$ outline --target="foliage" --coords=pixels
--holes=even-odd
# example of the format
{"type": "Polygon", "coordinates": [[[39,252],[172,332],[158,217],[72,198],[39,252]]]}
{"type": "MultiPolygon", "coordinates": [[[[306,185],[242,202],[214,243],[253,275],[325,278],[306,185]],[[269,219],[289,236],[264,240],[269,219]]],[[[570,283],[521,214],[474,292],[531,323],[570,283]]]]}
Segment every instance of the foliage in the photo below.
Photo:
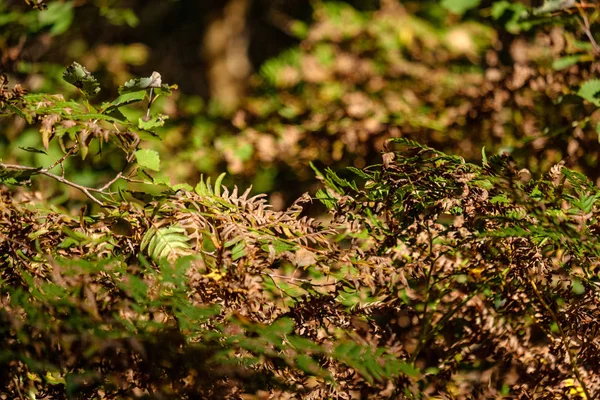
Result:
{"type": "Polygon", "coordinates": [[[309,398],[344,397],[353,392],[369,393],[370,398],[465,393],[486,397],[531,394],[548,397],[568,393],[574,386],[591,397],[597,392],[597,343],[592,339],[598,323],[596,259],[600,251],[597,235],[599,190],[582,175],[558,165],[540,179],[532,179],[507,155],[492,156],[480,167],[407,140],[394,140],[388,145],[403,147],[383,154],[383,164],[354,171],[367,182],[361,187],[330,172],[321,175],[328,188],[320,194],[332,208],[334,219],[328,229],[301,215],[303,198],[285,212],[270,211],[264,200],[201,182],[194,191],[182,190],[142,206],[129,202],[95,216],[78,219],[28,206],[4,192],[2,221],[4,353],[7,388],[57,396],[61,393],[112,393],[125,396],[143,393],[184,396],[230,397],[265,389],[309,398]],[[177,243],[178,254],[147,250],[145,241],[177,243]],[[143,256],[150,252],[172,258],[150,262],[143,256]]]}
{"type": "Polygon", "coordinates": [[[351,227],[347,234],[355,238],[350,247],[361,248],[362,254],[381,258],[379,265],[386,273],[370,275],[369,296],[381,300],[369,306],[372,322],[382,330],[377,343],[404,350],[404,356],[425,372],[417,387],[421,394],[466,393],[479,398],[496,398],[501,396],[554,398],[566,394],[569,382],[577,382],[581,397],[593,398],[600,389],[597,370],[599,349],[593,338],[598,327],[598,257],[600,249],[597,232],[599,189],[584,176],[558,164],[540,178],[534,180],[526,169],[517,169],[516,162],[507,154],[493,156],[480,167],[405,139],[392,139],[380,165],[357,171],[366,182],[364,188],[358,190],[331,172],[322,177],[328,186],[328,198],[337,198],[333,207],[336,222],[351,227]]]}
{"type": "Polygon", "coordinates": [[[4,215],[1,226],[3,314],[3,371],[7,371],[2,385],[13,392],[33,393],[37,396],[90,396],[94,393],[127,396],[144,393],[222,398],[274,385],[282,390],[304,392],[316,398],[325,393],[344,393],[334,382],[344,385],[344,377],[353,375],[351,368],[361,373],[361,386],[404,373],[418,374],[409,364],[390,355],[387,350],[357,341],[343,329],[358,313],[349,313],[336,299],[344,285],[331,271],[347,261],[348,254],[329,240],[333,230],[322,228],[316,221],[300,216],[302,200],[285,212],[272,212],[261,198],[217,189],[202,182],[195,193],[181,190],[166,201],[151,201],[143,207],[123,202],[118,209],[78,220],[51,211],[29,208],[3,191],[2,204],[4,215]],[[300,387],[312,375],[318,378],[304,390],[300,387]],[[156,263],[149,263],[143,254],[154,256],[156,263]]]}
{"type": "MultiPolygon", "coordinates": [[[[248,81],[248,96],[240,99],[240,106],[233,116],[224,113],[216,100],[202,99],[189,91],[202,74],[201,67],[182,65],[153,51],[150,40],[169,41],[168,48],[190,57],[189,41],[169,37],[161,26],[131,28],[105,16],[125,13],[115,2],[86,1],[83,7],[74,7],[72,2],[48,2],[49,6],[61,4],[73,14],[72,30],[54,34],[47,51],[55,64],[19,60],[14,67],[16,82],[32,73],[45,92],[65,91],[57,84],[63,67],[76,55],[99,77],[106,101],[136,70],[146,77],[153,71],[139,68],[148,60],[164,75],[185,83],[184,92],[157,102],[154,109],[170,117],[171,124],[157,129],[166,142],[154,145],[174,181],[194,183],[201,174],[216,176],[226,165],[229,179],[244,187],[251,183],[263,192],[279,191],[289,203],[315,183],[308,162],[317,159],[326,165],[363,167],[376,162],[385,139],[390,135],[410,138],[474,162],[483,146],[492,152],[509,151],[534,173],[544,171],[568,156],[567,165],[597,180],[598,116],[595,107],[575,95],[585,82],[594,78],[598,13],[592,3],[573,2],[569,7],[556,9],[554,1],[534,9],[539,2],[479,2],[463,1],[382,3],[381,7],[367,7],[363,11],[341,2],[313,2],[312,19],[283,19],[279,24],[300,43],[255,68],[259,71],[248,81]],[[88,37],[117,29],[121,32],[136,32],[134,43],[117,44],[102,36],[95,42],[88,37]],[[94,19],[94,33],[79,22],[99,13],[103,17],[94,19]],[[77,36],[78,32],[86,32],[86,37],[77,36]]],[[[4,32],[5,54],[19,55],[41,45],[48,28],[19,20],[17,12],[4,32]],[[29,39],[19,48],[19,31],[29,39]]],[[[32,155],[17,151],[16,137],[35,148],[35,137],[18,124],[8,130],[5,157],[16,163],[31,163],[32,155]]],[[[131,2],[131,11],[143,15],[149,10],[170,16],[178,6],[168,2],[131,2]]],[[[95,170],[86,170],[86,179],[106,180],[120,171],[110,159],[97,159],[95,170]]],[[[286,15],[273,3],[273,15],[286,15]]],[[[33,10],[30,19],[40,13],[33,10]]]]}
{"type": "MultiPolygon", "coordinates": [[[[145,59],[143,46],[89,49],[82,61],[67,68],[21,62],[20,36],[34,42],[44,37],[68,39],[83,2],[0,2],[0,11],[11,10],[1,22],[0,49],[11,80],[33,73],[49,78],[30,92],[0,76],[1,140],[7,144],[0,163],[0,398],[375,398],[596,398],[600,392],[598,328],[599,192],[596,180],[598,82],[594,77],[598,7],[581,2],[546,2],[542,5],[502,1],[382,2],[376,10],[362,11],[340,2],[314,2],[314,22],[286,21],[301,43],[263,64],[233,118],[211,101],[206,108],[167,85],[158,71],[135,78],[127,68],[145,59]],[[226,177],[191,179],[201,172],[213,173],[226,166],[238,182],[256,181],[268,193],[284,176],[292,182],[289,207],[274,207],[260,194],[223,183],[226,177]],[[316,176],[323,185],[314,195],[330,212],[313,219],[312,195],[293,196],[316,176]]],[[[117,25],[115,2],[91,1],[87,4],[117,25]]],[[[54,61],[74,50],[55,50],[54,61]]]]}
{"type": "Polygon", "coordinates": [[[593,8],[571,8],[549,12],[518,2],[497,1],[477,14],[477,2],[447,1],[442,6],[465,14],[461,20],[428,1],[419,6],[411,2],[388,2],[376,11],[359,11],[342,2],[316,3],[312,25],[307,26],[300,44],[263,64],[239,110],[231,119],[196,118],[181,141],[185,144],[178,155],[205,173],[209,173],[226,161],[229,172],[240,176],[258,176],[271,181],[266,187],[278,188],[274,180],[293,182],[293,186],[282,190],[293,191],[298,182],[311,182],[313,178],[307,162],[317,159],[326,165],[363,167],[376,162],[385,139],[391,136],[406,137],[473,161],[477,160],[482,146],[494,152],[509,151],[535,173],[546,170],[567,156],[569,166],[583,171],[593,179],[597,179],[597,112],[575,95],[580,87],[595,75],[597,48],[598,12],[593,8]],[[217,148],[217,154],[207,154],[206,146],[217,148]]]}
{"type": "Polygon", "coordinates": [[[143,86],[133,80],[128,82],[122,87],[122,94],[112,101],[94,107],[88,100],[100,91],[100,85],[86,68],[75,62],[64,72],[63,79],[81,90],[82,97],[80,101],[67,100],[61,95],[33,94],[24,94],[18,86],[11,91],[6,90],[6,75],[2,79],[2,103],[5,109],[24,119],[30,124],[39,122],[42,143],[44,150],[29,148],[23,150],[45,154],[49,150],[51,141],[58,142],[63,154],[46,167],[32,167],[0,163],[0,182],[12,184],[28,182],[32,176],[43,175],[80,190],[92,201],[102,207],[106,204],[91,193],[106,196],[106,201],[114,201],[117,194],[123,197],[123,191],[115,192],[110,188],[121,180],[130,182],[147,183],[155,182],[146,170],[158,171],[160,163],[159,155],[155,151],[145,149],[139,150],[142,137],[158,137],[151,131],[164,124],[166,116],[159,114],[151,117],[150,106],[160,95],[171,95],[171,89],[176,87],[161,83],[160,75],[155,71],[151,77],[137,80],[148,80],[143,86]],[[107,145],[122,152],[122,170],[100,188],[88,188],[65,178],[65,165],[72,156],[79,155],[84,161],[93,147],[96,159],[103,157],[103,152],[112,151],[107,145]],[[123,112],[127,106],[147,99],[148,103],[146,115],[142,117],[126,117],[123,112]],[[59,176],[50,171],[58,168],[64,172],[59,176]],[[143,179],[134,179],[139,174],[143,179]]]}

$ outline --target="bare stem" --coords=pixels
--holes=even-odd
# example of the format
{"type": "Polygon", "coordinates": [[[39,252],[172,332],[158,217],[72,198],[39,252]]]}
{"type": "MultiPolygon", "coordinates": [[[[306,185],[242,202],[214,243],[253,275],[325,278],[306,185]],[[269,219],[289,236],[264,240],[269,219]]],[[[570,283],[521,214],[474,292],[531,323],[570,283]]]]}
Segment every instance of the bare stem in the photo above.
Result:
{"type": "Polygon", "coordinates": [[[46,168],[43,169],[43,171],[49,171],[53,169],[55,167],[60,164],[62,168],[62,164],[66,159],[68,157],[73,153],[76,147],[74,146],[70,148],[69,149],[60,159],[59,159],[50,166],[46,168]]]}
{"type": "Polygon", "coordinates": [[[0,163],[0,168],[19,171],[31,171],[37,174],[44,175],[59,182],[67,185],[77,189],[84,193],[87,197],[95,203],[102,207],[106,207],[106,205],[99,200],[93,196],[91,192],[103,193],[103,190],[93,188],[89,188],[70,181],[63,177],[54,174],[48,171],[48,168],[44,169],[41,169],[33,167],[0,163]]]}
{"type": "Polygon", "coordinates": [[[579,5],[578,10],[582,20],[578,20],[580,26],[588,38],[593,48],[596,55],[600,55],[600,47],[594,38],[591,30],[589,20],[587,14],[583,9],[584,8],[579,5]]]}
{"type": "Polygon", "coordinates": [[[102,192],[107,189],[114,183],[118,180],[123,177],[123,172],[121,171],[112,179],[100,188],[99,187],[98,191],[102,192]]]}

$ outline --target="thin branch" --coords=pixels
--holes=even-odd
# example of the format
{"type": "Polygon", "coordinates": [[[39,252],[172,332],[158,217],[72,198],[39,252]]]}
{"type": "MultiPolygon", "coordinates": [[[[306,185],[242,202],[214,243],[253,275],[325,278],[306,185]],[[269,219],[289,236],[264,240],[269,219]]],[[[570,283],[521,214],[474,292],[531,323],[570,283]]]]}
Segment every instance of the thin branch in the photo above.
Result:
{"type": "Polygon", "coordinates": [[[98,189],[90,188],[80,185],[68,180],[63,177],[51,173],[45,169],[40,169],[33,167],[0,163],[0,168],[21,171],[32,171],[37,174],[41,174],[46,176],[59,182],[67,185],[77,189],[84,193],[87,197],[95,203],[102,207],[106,207],[106,205],[92,195],[91,192],[102,192],[98,189]]]}
{"type": "Polygon", "coordinates": [[[584,32],[592,45],[595,54],[598,55],[600,54],[600,47],[594,38],[591,30],[589,20],[585,11],[583,11],[583,7],[578,6],[578,10],[582,19],[577,21],[584,32]]]}
{"type": "Polygon", "coordinates": [[[286,307],[285,298],[284,294],[291,298],[293,298],[293,296],[289,293],[288,292],[281,288],[274,278],[274,277],[268,274],[266,274],[271,280],[277,289],[279,290],[280,294],[284,307],[286,307]]]}
{"type": "Polygon", "coordinates": [[[145,118],[145,121],[148,121],[150,118],[150,111],[153,100],[153,88],[150,88],[149,94],[149,98],[148,105],[145,118]]]}
{"type": "Polygon", "coordinates": [[[96,190],[102,192],[107,189],[114,183],[118,180],[123,177],[123,171],[121,171],[112,179],[100,188],[96,190]]]}
{"type": "Polygon", "coordinates": [[[17,398],[21,399],[25,399],[25,398],[22,393],[20,389],[20,385],[18,379],[16,378],[14,378],[15,386],[19,397],[17,398]]]}
{"type": "Polygon", "coordinates": [[[121,178],[126,181],[131,183],[148,184],[149,182],[147,181],[136,179],[124,176],[121,177],[121,178]]]}
{"type": "MultiPolygon", "coordinates": [[[[56,167],[56,166],[60,164],[62,169],[63,165],[62,164],[66,159],[66,158],[70,156],[76,148],[75,146],[72,146],[61,158],[56,161],[50,166],[48,167],[43,169],[42,171],[49,171],[56,167]]],[[[64,172],[64,167],[63,169],[63,174],[64,172]]]]}

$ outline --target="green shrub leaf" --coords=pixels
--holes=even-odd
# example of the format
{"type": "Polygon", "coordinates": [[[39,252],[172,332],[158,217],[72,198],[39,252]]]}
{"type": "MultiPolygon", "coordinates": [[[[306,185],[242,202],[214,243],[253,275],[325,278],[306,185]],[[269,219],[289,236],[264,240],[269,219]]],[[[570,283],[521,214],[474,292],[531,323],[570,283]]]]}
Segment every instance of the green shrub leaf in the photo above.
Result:
{"type": "Polygon", "coordinates": [[[63,79],[76,87],[87,97],[91,97],[100,92],[100,85],[92,74],[83,66],[76,62],[73,62],[63,74],[63,79]]]}
{"type": "Polygon", "coordinates": [[[135,151],[135,155],[137,162],[141,167],[153,170],[154,171],[160,171],[160,158],[158,152],[152,150],[144,149],[142,150],[135,151]]]}
{"type": "Polygon", "coordinates": [[[585,82],[580,88],[577,94],[579,96],[598,107],[600,107],[600,98],[599,94],[600,90],[600,79],[594,79],[585,82]]]}

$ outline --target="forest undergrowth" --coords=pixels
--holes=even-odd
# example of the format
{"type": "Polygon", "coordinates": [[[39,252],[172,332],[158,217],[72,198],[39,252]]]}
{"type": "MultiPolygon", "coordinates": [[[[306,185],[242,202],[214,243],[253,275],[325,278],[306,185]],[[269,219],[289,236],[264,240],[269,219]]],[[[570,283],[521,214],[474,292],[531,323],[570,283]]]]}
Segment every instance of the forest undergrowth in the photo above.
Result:
{"type": "MultiPolygon", "coordinates": [[[[502,1],[486,9],[505,31],[482,30],[482,23],[459,22],[463,37],[487,31],[480,47],[457,50],[441,35],[400,6],[388,5],[368,15],[340,3],[326,2],[316,6],[315,21],[300,47],[263,66],[256,90],[227,123],[224,115],[211,120],[211,129],[223,124],[243,142],[256,149],[241,163],[230,149],[215,145],[230,173],[263,162],[294,170],[300,183],[309,170],[319,183],[285,206],[271,204],[268,195],[230,182],[226,173],[198,178],[193,186],[172,178],[170,167],[190,161],[188,152],[171,161],[157,146],[169,147],[166,128],[172,121],[184,132],[189,126],[168,109],[180,100],[178,86],[164,82],[160,72],[124,81],[113,94],[82,64],[74,62],[60,73],[68,91],[35,92],[9,81],[9,73],[0,76],[0,104],[3,138],[13,138],[33,127],[37,141],[16,146],[32,160],[11,155],[0,161],[0,393],[1,399],[248,399],[544,398],[592,399],[600,395],[599,297],[600,293],[600,189],[587,174],[598,162],[583,152],[594,138],[600,81],[591,78],[596,70],[595,24],[600,11],[579,1],[565,9],[528,8],[502,1]],[[500,66],[500,35],[547,29],[526,42],[506,46],[533,49],[536,42],[565,40],[550,51],[565,56],[552,74],[545,65],[533,66],[533,55],[516,66],[500,66]],[[273,137],[293,127],[300,129],[285,153],[261,160],[268,148],[250,138],[273,137]],[[490,80],[488,70],[442,69],[439,62],[476,63],[482,50],[502,79],[490,80]],[[390,16],[402,16],[418,39],[391,35],[390,16]],[[436,68],[441,86],[399,87],[436,68]],[[464,144],[454,142],[464,124],[485,133],[464,144]],[[384,45],[403,48],[386,58],[369,50],[384,45]],[[535,119],[540,110],[532,98],[560,110],[535,119]],[[429,34],[439,56],[422,52],[429,34]],[[363,70],[342,69],[344,58],[363,70]],[[523,154],[538,148],[537,159],[524,159],[523,154]],[[267,99],[275,107],[257,112],[267,99]],[[102,170],[88,179],[81,171],[102,170]],[[520,120],[511,132],[501,128],[520,120]],[[332,157],[311,157],[324,151],[332,157]],[[495,146],[499,141],[513,153],[495,146]],[[349,94],[340,85],[353,86],[349,94]],[[579,20],[575,33],[568,30],[579,20]]],[[[480,2],[443,1],[440,9],[455,21],[477,11],[480,2]]],[[[26,2],[28,7],[44,8],[45,2],[26,2]]]]}

